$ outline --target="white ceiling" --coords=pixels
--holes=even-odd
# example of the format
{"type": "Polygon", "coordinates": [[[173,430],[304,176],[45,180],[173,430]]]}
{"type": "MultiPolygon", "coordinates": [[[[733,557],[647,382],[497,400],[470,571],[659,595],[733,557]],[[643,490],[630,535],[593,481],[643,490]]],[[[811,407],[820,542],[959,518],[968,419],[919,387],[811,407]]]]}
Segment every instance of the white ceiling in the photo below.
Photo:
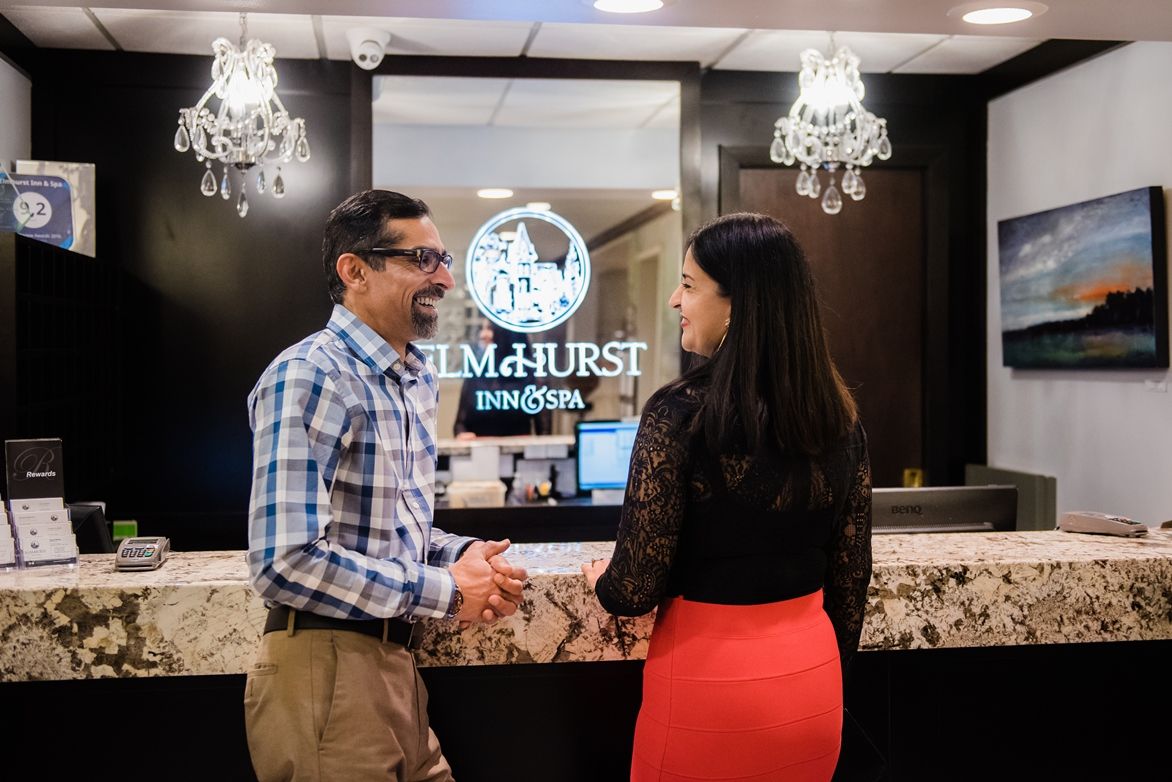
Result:
{"type": "MultiPolygon", "coordinates": [[[[421,19],[440,19],[544,23],[612,24],[641,27],[720,28],[747,30],[825,30],[946,35],[980,34],[1042,40],[1054,38],[1101,40],[1172,40],[1172,2],[1157,0],[1049,0],[1046,12],[1014,25],[979,28],[962,21],[959,14],[948,13],[959,6],[1007,4],[1000,0],[733,0],[677,0],[659,11],[647,14],[623,15],[600,13],[581,0],[101,0],[105,8],[214,11],[247,10],[251,13],[327,14],[333,17],[375,17],[421,19]]],[[[60,0],[25,0],[13,3],[0,0],[0,10],[12,6],[61,6],[60,0]]]]}
{"type": "MultiPolygon", "coordinates": [[[[392,33],[388,54],[513,57],[518,56],[600,59],[696,61],[706,68],[766,71],[796,71],[800,51],[811,46],[827,50],[830,46],[830,32],[736,27],[695,27],[390,17],[363,17],[249,12],[248,34],[273,43],[280,58],[320,58],[346,61],[350,56],[346,30],[362,26],[376,27],[392,33]]],[[[239,36],[238,13],[225,11],[63,7],[0,4],[0,11],[38,47],[210,55],[211,40],[222,35],[234,40],[239,36]]],[[[1035,46],[1043,39],[1027,36],[859,32],[837,32],[836,41],[849,45],[861,58],[863,73],[979,73],[1035,46]]],[[[249,7],[268,5],[254,2],[249,7]]]]}

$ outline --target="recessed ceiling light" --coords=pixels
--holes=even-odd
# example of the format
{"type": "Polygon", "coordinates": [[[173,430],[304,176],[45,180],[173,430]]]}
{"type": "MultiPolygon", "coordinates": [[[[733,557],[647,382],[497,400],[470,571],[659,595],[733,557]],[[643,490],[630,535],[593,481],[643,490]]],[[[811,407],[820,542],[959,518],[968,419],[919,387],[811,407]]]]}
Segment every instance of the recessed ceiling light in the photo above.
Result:
{"type": "Polygon", "coordinates": [[[477,196],[486,199],[503,199],[512,197],[514,194],[512,190],[507,188],[484,188],[477,191],[477,196]]]}
{"type": "Polygon", "coordinates": [[[1012,4],[998,5],[988,0],[983,2],[967,3],[953,8],[948,11],[948,16],[959,16],[967,23],[982,25],[1008,24],[1022,21],[1041,14],[1049,9],[1045,4],[1034,2],[1023,2],[1019,0],[1011,0],[1012,4]]]}
{"type": "Polygon", "coordinates": [[[660,190],[653,191],[651,195],[653,199],[669,201],[675,199],[678,194],[676,190],[672,189],[666,189],[660,190]]]}
{"type": "Polygon", "coordinates": [[[526,208],[532,211],[550,211],[552,207],[549,202],[534,201],[526,204],[526,208]]]}
{"type": "Polygon", "coordinates": [[[1007,7],[990,8],[971,11],[963,15],[962,19],[967,23],[988,25],[1013,23],[1027,19],[1033,15],[1032,11],[1023,8],[1007,7]]]}
{"type": "Polygon", "coordinates": [[[611,13],[643,13],[658,10],[665,5],[664,0],[584,0],[598,10],[611,13]]]}

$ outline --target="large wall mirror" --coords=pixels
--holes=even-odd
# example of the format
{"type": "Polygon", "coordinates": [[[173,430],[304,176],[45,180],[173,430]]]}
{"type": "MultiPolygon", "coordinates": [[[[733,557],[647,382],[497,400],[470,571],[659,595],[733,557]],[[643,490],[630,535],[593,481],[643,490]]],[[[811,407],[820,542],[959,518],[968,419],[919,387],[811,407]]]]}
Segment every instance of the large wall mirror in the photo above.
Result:
{"type": "Polygon", "coordinates": [[[453,76],[377,75],[372,84],[372,162],[374,186],[402,191],[427,201],[453,262],[454,287],[440,304],[440,329],[431,352],[441,372],[439,437],[454,437],[459,429],[484,436],[523,432],[497,430],[511,419],[529,420],[537,433],[572,434],[577,420],[628,418],[637,415],[651,393],[680,372],[679,319],[665,304],[678,279],[683,239],[680,201],[664,191],[680,191],[680,82],[605,79],[503,78],[453,76]],[[529,363],[526,379],[487,378],[484,352],[492,342],[497,368],[507,354],[548,362],[544,378],[529,363]],[[590,260],[587,280],[572,241],[556,219],[541,219],[545,211],[573,226],[590,260]],[[530,212],[486,228],[494,216],[518,207],[530,212]],[[471,290],[467,270],[473,265],[494,277],[478,276],[471,290]],[[492,188],[512,191],[503,197],[485,198],[477,193],[492,188]],[[532,385],[521,415],[507,415],[532,385]],[[521,324],[509,332],[501,324],[521,324]],[[469,253],[479,235],[478,252],[469,253]],[[469,368],[482,376],[467,378],[469,368]]]}

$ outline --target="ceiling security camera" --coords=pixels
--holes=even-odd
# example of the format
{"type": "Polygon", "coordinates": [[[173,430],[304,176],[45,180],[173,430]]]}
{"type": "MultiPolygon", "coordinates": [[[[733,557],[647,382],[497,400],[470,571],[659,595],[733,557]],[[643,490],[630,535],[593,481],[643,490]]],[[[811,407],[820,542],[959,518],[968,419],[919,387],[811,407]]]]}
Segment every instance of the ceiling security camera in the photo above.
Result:
{"type": "Polygon", "coordinates": [[[377,67],[382,60],[391,37],[390,33],[376,28],[364,28],[352,28],[346,32],[353,61],[360,67],[367,70],[371,70],[377,67]]]}

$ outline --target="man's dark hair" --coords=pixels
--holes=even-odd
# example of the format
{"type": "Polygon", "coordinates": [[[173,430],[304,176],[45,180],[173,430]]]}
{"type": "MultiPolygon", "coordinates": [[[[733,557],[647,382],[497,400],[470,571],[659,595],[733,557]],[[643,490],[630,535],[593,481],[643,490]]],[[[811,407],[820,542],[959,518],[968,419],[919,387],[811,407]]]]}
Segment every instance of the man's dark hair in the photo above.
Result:
{"type": "Polygon", "coordinates": [[[342,303],[345,287],[336,270],[338,256],[348,252],[358,255],[376,272],[385,269],[385,258],[367,252],[373,247],[392,247],[402,238],[388,231],[386,224],[390,220],[423,218],[430,215],[430,208],[422,201],[393,191],[383,190],[368,190],[351,196],[331,211],[325,228],[322,249],[323,268],[326,276],[330,298],[335,303],[342,303]]]}

